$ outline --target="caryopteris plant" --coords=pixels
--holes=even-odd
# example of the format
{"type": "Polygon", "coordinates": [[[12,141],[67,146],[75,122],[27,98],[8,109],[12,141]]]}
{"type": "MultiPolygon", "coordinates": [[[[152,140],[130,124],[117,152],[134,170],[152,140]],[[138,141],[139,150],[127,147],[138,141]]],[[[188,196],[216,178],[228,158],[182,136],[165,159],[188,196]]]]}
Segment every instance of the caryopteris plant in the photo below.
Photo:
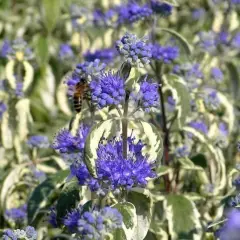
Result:
{"type": "Polygon", "coordinates": [[[240,54],[240,0],[199,0],[193,1],[163,0],[94,0],[84,1],[67,0],[17,1],[11,0],[0,2],[0,37],[1,43],[0,80],[0,236],[6,240],[41,240],[45,239],[116,240],[240,240],[240,201],[239,188],[240,166],[239,144],[240,54]]]}

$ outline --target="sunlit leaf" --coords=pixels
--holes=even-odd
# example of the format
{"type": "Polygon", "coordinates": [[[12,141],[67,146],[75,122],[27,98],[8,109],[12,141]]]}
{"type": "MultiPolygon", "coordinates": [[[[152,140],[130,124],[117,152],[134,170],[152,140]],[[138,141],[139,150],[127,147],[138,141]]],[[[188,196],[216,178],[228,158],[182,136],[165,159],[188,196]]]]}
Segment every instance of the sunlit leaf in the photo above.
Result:
{"type": "Polygon", "coordinates": [[[117,209],[122,215],[123,219],[122,229],[115,231],[113,240],[114,239],[119,240],[132,240],[133,238],[134,230],[136,226],[137,222],[137,219],[136,210],[133,204],[129,202],[126,202],[122,203],[118,203],[112,206],[112,207],[117,209]]]}
{"type": "Polygon", "coordinates": [[[165,197],[164,204],[165,212],[168,223],[169,232],[173,240],[184,239],[201,239],[201,232],[200,215],[198,212],[194,203],[185,197],[180,195],[174,195],[172,194],[165,197]]]}

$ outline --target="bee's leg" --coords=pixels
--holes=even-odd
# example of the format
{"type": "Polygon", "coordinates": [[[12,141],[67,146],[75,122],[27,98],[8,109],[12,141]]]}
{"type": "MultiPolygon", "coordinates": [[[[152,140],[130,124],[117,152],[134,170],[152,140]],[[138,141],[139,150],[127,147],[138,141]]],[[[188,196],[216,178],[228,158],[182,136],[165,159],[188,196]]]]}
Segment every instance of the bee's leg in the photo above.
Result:
{"type": "Polygon", "coordinates": [[[69,127],[69,131],[71,131],[72,127],[75,117],[74,117],[70,120],[69,127]]]}

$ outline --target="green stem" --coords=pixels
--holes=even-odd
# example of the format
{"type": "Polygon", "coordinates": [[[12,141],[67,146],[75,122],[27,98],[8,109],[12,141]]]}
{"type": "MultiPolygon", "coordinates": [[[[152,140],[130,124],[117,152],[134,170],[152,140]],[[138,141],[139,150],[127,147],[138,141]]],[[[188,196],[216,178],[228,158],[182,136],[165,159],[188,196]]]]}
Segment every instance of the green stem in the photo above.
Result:
{"type": "Polygon", "coordinates": [[[128,132],[127,134],[128,126],[128,110],[129,96],[129,92],[126,93],[126,94],[124,106],[124,109],[122,121],[122,132],[123,148],[123,154],[124,158],[127,158],[127,149],[128,147],[127,142],[128,132]]]}

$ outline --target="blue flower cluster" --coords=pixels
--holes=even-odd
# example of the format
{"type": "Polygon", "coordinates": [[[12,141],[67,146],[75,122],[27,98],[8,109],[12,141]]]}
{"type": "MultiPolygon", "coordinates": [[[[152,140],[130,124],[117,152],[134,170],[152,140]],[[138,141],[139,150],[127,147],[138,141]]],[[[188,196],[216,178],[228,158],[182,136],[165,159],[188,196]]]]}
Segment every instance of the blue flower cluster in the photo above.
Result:
{"type": "Polygon", "coordinates": [[[208,128],[204,121],[200,120],[195,120],[197,121],[191,121],[189,124],[189,126],[205,134],[209,133],[208,132],[208,128]]]}
{"type": "Polygon", "coordinates": [[[119,13],[117,8],[113,8],[115,9],[109,9],[108,11],[104,12],[100,9],[98,9],[94,10],[93,15],[93,22],[95,26],[102,27],[106,27],[104,26],[111,27],[116,27],[118,24],[119,13]]]}
{"type": "Polygon", "coordinates": [[[99,59],[95,59],[94,61],[90,62],[85,62],[77,65],[72,74],[66,81],[66,83],[68,87],[68,95],[71,96],[73,95],[76,84],[80,82],[82,78],[86,79],[87,80],[91,79],[91,78],[96,76],[102,71],[103,71],[106,66],[106,64],[102,63],[101,64],[99,59]]]}
{"type": "Polygon", "coordinates": [[[88,61],[95,61],[93,60],[98,59],[105,63],[111,63],[114,59],[116,55],[117,54],[116,49],[111,48],[107,48],[105,49],[97,50],[94,52],[87,51],[84,55],[85,60],[88,61]]]}
{"type": "Polygon", "coordinates": [[[18,223],[21,223],[26,220],[27,214],[27,205],[25,204],[17,208],[15,208],[9,209],[5,211],[5,217],[10,220],[18,223]]]}
{"type": "Polygon", "coordinates": [[[223,226],[218,232],[218,234],[217,234],[220,240],[237,240],[239,239],[240,231],[240,220],[239,222],[240,216],[240,211],[237,209],[233,209],[229,211],[227,215],[227,220],[223,226]]]}
{"type": "Polygon", "coordinates": [[[51,207],[50,210],[48,217],[48,223],[50,223],[52,227],[57,228],[58,225],[57,220],[57,214],[56,209],[55,207],[51,207]]]}
{"type": "Polygon", "coordinates": [[[106,72],[108,73],[103,73],[99,75],[96,79],[90,82],[90,87],[92,96],[92,100],[95,104],[96,102],[97,107],[101,109],[101,108],[112,105],[117,105],[121,103],[124,100],[125,96],[124,80],[121,78],[119,74],[115,74],[112,72],[106,72]]]}
{"type": "Polygon", "coordinates": [[[184,77],[188,84],[187,85],[189,89],[194,89],[198,87],[199,85],[199,80],[203,79],[204,77],[203,73],[200,68],[200,65],[197,63],[192,63],[194,64],[188,63],[180,65],[175,65],[173,69],[173,73],[184,77]]]}
{"type": "Polygon", "coordinates": [[[99,211],[95,210],[89,211],[83,211],[79,208],[74,210],[66,215],[64,219],[64,224],[68,229],[71,233],[74,232],[83,240],[88,240],[93,239],[98,240],[105,239],[106,235],[112,234],[115,229],[121,228],[122,222],[122,216],[117,209],[109,207],[105,207],[99,211]]]}
{"type": "Polygon", "coordinates": [[[144,20],[152,15],[152,10],[147,4],[142,6],[141,6],[135,2],[130,2],[127,6],[127,18],[126,20],[126,15],[124,14],[125,21],[130,21],[128,22],[132,23],[136,22],[140,20],[144,20]]]}
{"type": "Polygon", "coordinates": [[[152,44],[152,58],[155,60],[161,61],[167,64],[171,63],[171,62],[177,58],[178,58],[179,54],[179,48],[175,46],[162,46],[158,44],[154,44],[153,46],[152,44]]]}
{"type": "Polygon", "coordinates": [[[59,48],[59,59],[62,61],[68,61],[72,59],[73,59],[74,55],[74,53],[70,45],[68,44],[61,44],[59,48]]]}
{"type": "Polygon", "coordinates": [[[194,9],[192,12],[192,18],[195,20],[203,19],[205,14],[206,14],[206,12],[204,8],[196,8],[198,9],[194,9]]]}
{"type": "Polygon", "coordinates": [[[16,85],[15,94],[17,98],[23,98],[24,96],[23,87],[23,83],[18,81],[17,80],[16,85]]]}
{"type": "Polygon", "coordinates": [[[28,142],[27,140],[27,144],[30,146],[28,147],[35,148],[33,147],[38,148],[48,148],[49,146],[49,141],[47,136],[38,135],[34,135],[34,136],[29,137],[28,142]]]}
{"type": "Polygon", "coordinates": [[[4,113],[7,109],[7,107],[4,102],[0,102],[0,120],[1,120],[4,113]]]}
{"type": "Polygon", "coordinates": [[[138,39],[136,35],[128,33],[126,33],[122,38],[122,39],[117,41],[116,43],[116,47],[119,53],[124,56],[125,60],[129,63],[134,66],[140,66],[140,67],[149,63],[152,56],[151,46],[146,43],[147,39],[146,37],[142,38],[143,39],[138,39]]]}
{"type": "Polygon", "coordinates": [[[1,57],[6,58],[7,56],[11,51],[12,50],[10,41],[8,40],[4,40],[4,41],[1,47],[1,55],[0,53],[1,57]]]}
{"type": "Polygon", "coordinates": [[[37,233],[34,227],[28,226],[23,230],[18,229],[16,230],[12,230],[10,229],[4,230],[3,235],[3,240],[18,240],[22,239],[31,240],[36,240],[37,238],[37,233]]]}
{"type": "Polygon", "coordinates": [[[177,158],[184,158],[189,156],[190,152],[190,150],[188,146],[186,145],[182,145],[184,146],[180,146],[175,149],[175,154],[177,158]]]}
{"type": "Polygon", "coordinates": [[[220,83],[220,81],[221,83],[224,77],[223,72],[221,71],[222,70],[216,67],[213,67],[211,70],[211,75],[215,81],[220,83]]]}
{"type": "Polygon", "coordinates": [[[52,146],[55,150],[57,150],[61,153],[70,153],[81,152],[84,148],[86,138],[89,132],[90,128],[88,125],[81,124],[77,132],[76,136],[73,136],[69,130],[65,129],[60,130],[60,132],[56,135],[55,140],[52,146]]]}
{"type": "Polygon", "coordinates": [[[214,31],[211,31],[207,32],[200,32],[199,35],[199,46],[205,51],[207,51],[212,54],[216,54],[217,50],[219,49],[223,49],[223,47],[229,49],[231,49],[239,51],[240,49],[240,32],[238,32],[233,36],[231,36],[231,34],[225,31],[221,31],[220,33],[212,32],[214,31]]]}
{"type": "Polygon", "coordinates": [[[218,97],[217,92],[216,90],[213,90],[209,92],[204,98],[204,102],[207,108],[212,111],[219,109],[220,105],[220,101],[218,97]]]}
{"type": "Polygon", "coordinates": [[[151,7],[154,12],[161,15],[162,16],[166,17],[172,14],[172,12],[173,6],[171,5],[166,2],[161,1],[157,0],[151,0],[151,7]]]}
{"type": "Polygon", "coordinates": [[[124,158],[122,152],[122,147],[123,141],[115,139],[105,144],[100,143],[97,152],[97,159],[96,164],[97,178],[93,178],[88,171],[86,165],[82,162],[77,162],[72,164],[71,169],[71,174],[76,176],[78,180],[80,185],[88,185],[91,190],[103,195],[112,190],[117,194],[123,189],[130,189],[137,186],[142,187],[146,186],[147,182],[147,178],[154,178],[155,174],[152,168],[154,168],[154,163],[149,163],[147,157],[142,155],[142,149],[144,146],[141,141],[135,143],[133,138],[128,138],[128,155],[127,159],[124,158]]]}
{"type": "Polygon", "coordinates": [[[142,108],[147,112],[149,112],[151,109],[159,106],[159,97],[158,88],[158,84],[153,82],[147,81],[145,80],[140,83],[140,89],[138,93],[137,94],[136,101],[137,99],[139,103],[142,108]]]}
{"type": "Polygon", "coordinates": [[[8,57],[12,59],[17,59],[19,61],[27,60],[31,60],[34,56],[32,50],[28,47],[27,42],[20,38],[18,38],[12,42],[10,47],[6,45],[5,47],[7,48],[4,48],[9,50],[6,50],[7,56],[8,57]]]}

